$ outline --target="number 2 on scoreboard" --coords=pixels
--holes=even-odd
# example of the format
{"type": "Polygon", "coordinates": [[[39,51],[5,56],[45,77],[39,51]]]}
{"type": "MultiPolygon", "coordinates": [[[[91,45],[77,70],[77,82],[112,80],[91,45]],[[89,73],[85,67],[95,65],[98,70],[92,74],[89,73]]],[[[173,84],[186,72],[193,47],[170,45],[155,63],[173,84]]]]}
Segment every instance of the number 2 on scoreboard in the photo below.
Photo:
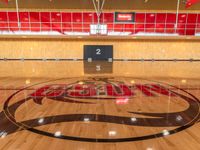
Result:
{"type": "Polygon", "coordinates": [[[96,49],[96,55],[101,55],[101,49],[96,49]]]}

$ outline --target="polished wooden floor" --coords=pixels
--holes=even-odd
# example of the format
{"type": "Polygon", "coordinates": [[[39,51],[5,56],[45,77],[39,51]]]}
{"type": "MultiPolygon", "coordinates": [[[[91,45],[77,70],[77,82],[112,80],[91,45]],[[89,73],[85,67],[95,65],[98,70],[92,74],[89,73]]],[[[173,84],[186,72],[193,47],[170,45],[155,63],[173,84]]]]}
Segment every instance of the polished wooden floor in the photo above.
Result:
{"type": "Polygon", "coordinates": [[[123,61],[109,62],[57,61],[0,61],[0,150],[95,150],[200,150],[200,126],[199,122],[200,118],[200,62],[180,62],[176,61],[172,62],[147,62],[143,61],[137,62],[123,61]]]}

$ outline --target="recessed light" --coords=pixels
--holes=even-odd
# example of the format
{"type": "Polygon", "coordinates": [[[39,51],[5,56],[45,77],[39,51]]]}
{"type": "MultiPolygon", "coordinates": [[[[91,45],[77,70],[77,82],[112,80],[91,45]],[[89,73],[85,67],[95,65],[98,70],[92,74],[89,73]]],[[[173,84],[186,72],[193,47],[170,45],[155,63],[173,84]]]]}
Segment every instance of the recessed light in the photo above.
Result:
{"type": "Polygon", "coordinates": [[[145,150],[152,150],[154,149],[149,147],[145,150]]]}
{"type": "Polygon", "coordinates": [[[184,79],[180,81],[183,83],[187,83],[187,80],[184,79]]]}
{"type": "Polygon", "coordinates": [[[133,80],[132,79],[130,83],[133,84],[136,82],[133,80]]]}
{"type": "Polygon", "coordinates": [[[171,135],[170,134],[168,130],[163,130],[163,136],[171,135]]]}
{"type": "Polygon", "coordinates": [[[137,120],[137,118],[133,117],[131,119],[132,122],[136,122],[137,120]]]}
{"type": "Polygon", "coordinates": [[[88,118],[84,118],[84,122],[89,122],[91,120],[88,118]]]}
{"type": "Polygon", "coordinates": [[[177,121],[179,121],[183,120],[182,116],[178,115],[176,118],[177,121]]]}
{"type": "Polygon", "coordinates": [[[30,84],[30,79],[28,79],[24,82],[27,84],[30,84]]]}
{"type": "Polygon", "coordinates": [[[5,138],[7,136],[7,132],[0,132],[0,136],[1,138],[5,138]]]}
{"type": "Polygon", "coordinates": [[[109,136],[115,136],[116,135],[116,131],[109,131],[109,136]]]}
{"type": "Polygon", "coordinates": [[[185,38],[187,39],[191,39],[193,38],[189,36],[187,37],[185,38]]]}
{"type": "Polygon", "coordinates": [[[38,121],[39,124],[42,124],[44,122],[44,118],[40,118],[38,121]]]}
{"type": "Polygon", "coordinates": [[[129,100],[128,98],[117,98],[116,100],[116,104],[123,105],[123,104],[127,104],[129,100]]]}
{"type": "Polygon", "coordinates": [[[79,82],[78,83],[78,84],[83,85],[85,83],[81,81],[79,82]]]}
{"type": "Polygon", "coordinates": [[[61,136],[61,132],[59,131],[58,131],[54,133],[55,138],[56,137],[60,137],[61,136]]]}

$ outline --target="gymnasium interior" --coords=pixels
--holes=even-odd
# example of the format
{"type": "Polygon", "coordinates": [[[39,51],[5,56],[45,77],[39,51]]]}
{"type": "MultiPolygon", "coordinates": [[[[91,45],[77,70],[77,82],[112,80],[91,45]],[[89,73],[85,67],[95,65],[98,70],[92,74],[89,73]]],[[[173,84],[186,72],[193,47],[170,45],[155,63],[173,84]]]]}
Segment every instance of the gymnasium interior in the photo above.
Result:
{"type": "Polygon", "coordinates": [[[200,0],[33,0],[0,0],[0,150],[200,150],[200,39],[200,0]]]}

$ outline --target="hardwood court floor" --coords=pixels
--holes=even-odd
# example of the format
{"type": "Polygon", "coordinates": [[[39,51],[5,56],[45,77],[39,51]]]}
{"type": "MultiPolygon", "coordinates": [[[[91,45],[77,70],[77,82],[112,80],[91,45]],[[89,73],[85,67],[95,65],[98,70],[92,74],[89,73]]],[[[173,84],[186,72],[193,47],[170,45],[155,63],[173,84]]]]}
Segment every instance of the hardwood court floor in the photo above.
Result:
{"type": "Polygon", "coordinates": [[[99,62],[85,63],[81,61],[70,62],[51,62],[45,61],[41,62],[19,61],[2,61],[0,65],[0,145],[0,150],[96,150],[196,150],[200,149],[200,125],[199,127],[200,111],[200,67],[199,62],[115,62],[111,63],[103,62],[99,62]]]}

